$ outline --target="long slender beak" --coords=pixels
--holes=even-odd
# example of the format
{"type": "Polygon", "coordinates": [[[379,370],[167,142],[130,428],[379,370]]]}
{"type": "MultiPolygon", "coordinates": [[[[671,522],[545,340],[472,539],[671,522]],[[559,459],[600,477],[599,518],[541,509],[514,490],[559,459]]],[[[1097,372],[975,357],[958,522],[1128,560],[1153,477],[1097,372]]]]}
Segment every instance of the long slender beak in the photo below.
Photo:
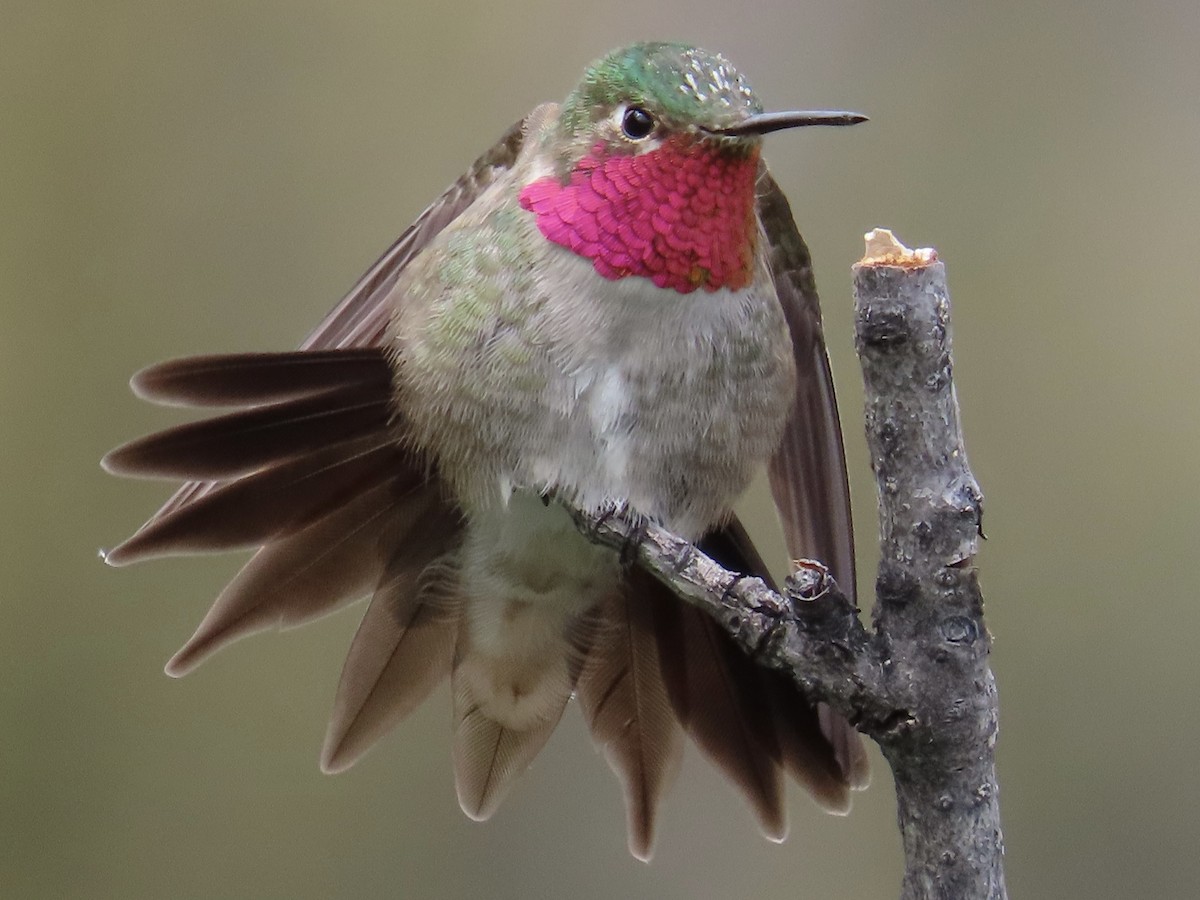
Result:
{"type": "Polygon", "coordinates": [[[785,111],[763,113],[750,116],[733,125],[720,128],[705,129],[714,134],[733,136],[752,134],[762,134],[790,128],[819,125],[826,126],[848,126],[868,121],[868,117],[859,113],[847,111],[785,111]]]}

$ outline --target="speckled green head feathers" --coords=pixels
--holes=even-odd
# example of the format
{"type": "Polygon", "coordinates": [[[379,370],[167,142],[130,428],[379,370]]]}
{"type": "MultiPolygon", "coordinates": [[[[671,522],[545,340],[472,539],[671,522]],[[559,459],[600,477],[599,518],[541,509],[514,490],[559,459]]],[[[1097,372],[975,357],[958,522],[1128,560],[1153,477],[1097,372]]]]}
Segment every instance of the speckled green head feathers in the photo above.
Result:
{"type": "Polygon", "coordinates": [[[679,128],[694,124],[716,127],[732,124],[748,115],[762,112],[762,106],[741,74],[721,55],[682,43],[653,42],[635,44],[612,52],[588,66],[582,79],[563,104],[560,122],[565,130],[576,133],[610,114],[614,107],[624,103],[646,106],[669,124],[679,128]]]}

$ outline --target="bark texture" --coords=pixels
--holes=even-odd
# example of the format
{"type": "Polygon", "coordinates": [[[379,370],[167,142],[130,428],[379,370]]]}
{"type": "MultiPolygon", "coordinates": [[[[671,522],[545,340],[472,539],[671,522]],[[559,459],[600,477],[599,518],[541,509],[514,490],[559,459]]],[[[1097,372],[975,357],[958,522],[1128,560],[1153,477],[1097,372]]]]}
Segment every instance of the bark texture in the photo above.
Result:
{"type": "Polygon", "coordinates": [[[828,703],[878,743],[893,772],[905,862],[901,900],[1006,898],[994,751],[998,718],[997,691],[988,663],[990,644],[974,560],[981,534],[982,496],[967,463],[952,376],[950,310],[944,266],[931,251],[907,251],[884,232],[868,234],[868,257],[855,266],[856,342],[866,389],[866,431],[879,495],[880,565],[870,631],[820,562],[801,561],[780,595],[758,580],[726,571],[683,539],[617,510],[575,514],[581,529],[597,542],[613,546],[715,619],[758,664],[790,674],[810,696],[828,703]]]}

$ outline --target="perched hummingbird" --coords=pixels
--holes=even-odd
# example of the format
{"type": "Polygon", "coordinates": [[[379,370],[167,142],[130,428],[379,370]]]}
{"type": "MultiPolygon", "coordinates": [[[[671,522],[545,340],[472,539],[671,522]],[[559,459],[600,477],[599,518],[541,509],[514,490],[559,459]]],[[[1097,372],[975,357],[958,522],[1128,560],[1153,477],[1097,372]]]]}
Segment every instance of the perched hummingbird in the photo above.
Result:
{"type": "Polygon", "coordinates": [[[841,435],[809,257],[785,198],[759,158],[763,133],[802,125],[851,125],[864,117],[840,112],[765,113],[743,77],[722,56],[679,43],[644,43],[617,50],[593,63],[561,105],[541,105],[512,128],[404,232],[295,352],[198,357],[156,364],[133,377],[134,393],[156,403],[240,409],[136,440],[107,454],[103,466],[115,474],[185,479],[186,483],[137,533],[105,555],[113,566],[167,554],[258,548],[166,670],[181,676],[221,647],[249,633],[307,622],[365,596],[372,597],[346,659],[321,760],[326,772],[345,770],[449,675],[454,705],[453,761],[460,805],[474,819],[487,819],[548,738],[573,695],[625,790],[630,850],[644,860],[652,853],[657,806],[676,774],[686,734],[736,784],[772,840],[786,835],[781,772],[792,774],[830,811],[843,811],[868,774],[859,737],[841,717],[806,699],[788,679],[755,666],[711,621],[614,553],[579,535],[562,503],[595,510],[619,503],[693,541],[732,568],[770,578],[730,507],[765,463],[791,554],[829,562],[843,587],[853,591],[851,523],[841,435]]]}

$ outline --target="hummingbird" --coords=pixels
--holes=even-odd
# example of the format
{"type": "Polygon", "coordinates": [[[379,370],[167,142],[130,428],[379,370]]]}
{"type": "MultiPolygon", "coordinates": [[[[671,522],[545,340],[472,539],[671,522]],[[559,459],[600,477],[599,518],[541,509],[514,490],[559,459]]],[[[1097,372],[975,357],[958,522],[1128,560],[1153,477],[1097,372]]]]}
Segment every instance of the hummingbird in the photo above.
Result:
{"type": "Polygon", "coordinates": [[[320,761],[327,773],[347,769],[448,677],[453,707],[452,755],[458,801],[468,817],[487,820],[543,746],[573,697],[625,793],[629,849],[644,861],[653,853],[659,809],[689,740],[734,783],[768,839],[785,837],[784,777],[793,777],[827,810],[842,813],[868,778],[865,753],[853,727],[782,675],[759,668],[710,620],[615,551],[595,546],[578,532],[566,508],[623,508],[692,541],[734,571],[771,580],[769,571],[731,507],[765,465],[791,556],[822,559],[852,596],[854,563],[844,451],[810,258],[783,194],[760,158],[764,134],[792,127],[853,124],[866,118],[851,112],[766,112],[742,75],[721,55],[681,43],[638,43],[593,61],[562,103],[539,106],[513,126],[403,233],[295,351],[201,356],[155,364],[132,377],[134,394],[159,404],[232,410],[133,441],[108,453],[102,464],[112,474],[180,479],[185,484],[132,536],[103,555],[112,566],[163,555],[255,549],[166,670],[181,677],[223,646],[254,632],[306,623],[360,599],[370,598],[345,660],[320,761]]]}

